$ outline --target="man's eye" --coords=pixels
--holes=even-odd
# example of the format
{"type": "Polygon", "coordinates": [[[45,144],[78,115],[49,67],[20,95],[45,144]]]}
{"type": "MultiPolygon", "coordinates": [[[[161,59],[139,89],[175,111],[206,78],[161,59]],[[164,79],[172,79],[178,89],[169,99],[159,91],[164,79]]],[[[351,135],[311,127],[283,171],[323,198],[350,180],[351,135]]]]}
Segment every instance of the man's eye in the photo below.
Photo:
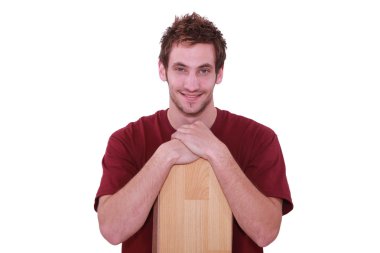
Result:
{"type": "Polygon", "coordinates": [[[175,70],[179,72],[184,72],[185,70],[185,68],[181,67],[176,67],[175,70]]]}
{"type": "Polygon", "coordinates": [[[210,70],[206,68],[207,69],[200,69],[199,73],[200,71],[200,74],[204,75],[208,75],[206,74],[210,73],[210,70]]]}

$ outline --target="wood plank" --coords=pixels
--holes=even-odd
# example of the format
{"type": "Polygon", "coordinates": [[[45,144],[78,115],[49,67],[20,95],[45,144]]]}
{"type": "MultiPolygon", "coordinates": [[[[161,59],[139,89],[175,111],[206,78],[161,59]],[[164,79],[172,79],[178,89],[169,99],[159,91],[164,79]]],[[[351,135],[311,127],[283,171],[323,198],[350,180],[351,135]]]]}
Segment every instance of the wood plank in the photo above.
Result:
{"type": "Polygon", "coordinates": [[[177,165],[172,168],[160,192],[155,206],[154,223],[154,238],[153,253],[176,253],[180,252],[191,253],[228,253],[232,252],[232,213],[225,198],[211,166],[205,159],[199,159],[191,164],[183,165],[177,165]]]}

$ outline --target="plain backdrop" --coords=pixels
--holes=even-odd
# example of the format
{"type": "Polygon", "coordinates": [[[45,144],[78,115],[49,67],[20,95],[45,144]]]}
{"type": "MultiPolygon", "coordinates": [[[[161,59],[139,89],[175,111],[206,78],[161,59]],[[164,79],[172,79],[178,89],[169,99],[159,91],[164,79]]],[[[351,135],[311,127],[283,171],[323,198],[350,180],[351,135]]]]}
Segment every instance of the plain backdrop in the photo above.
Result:
{"type": "Polygon", "coordinates": [[[4,1],[0,2],[0,124],[0,252],[120,252],[120,246],[109,245],[100,235],[93,203],[102,172],[101,161],[109,136],[116,130],[144,115],[148,115],[168,106],[167,84],[159,80],[157,65],[160,38],[165,29],[173,22],[175,16],[195,11],[211,20],[223,32],[228,44],[224,81],[214,89],[216,107],[249,117],[270,127],[278,134],[287,165],[287,173],[295,206],[294,210],[284,217],[280,234],[276,241],[266,248],[265,252],[379,252],[378,236],[380,208],[378,204],[379,182],[379,135],[380,35],[380,9],[377,1],[339,1],[335,0],[303,1],[95,1],[74,0],[60,1],[4,1]]]}

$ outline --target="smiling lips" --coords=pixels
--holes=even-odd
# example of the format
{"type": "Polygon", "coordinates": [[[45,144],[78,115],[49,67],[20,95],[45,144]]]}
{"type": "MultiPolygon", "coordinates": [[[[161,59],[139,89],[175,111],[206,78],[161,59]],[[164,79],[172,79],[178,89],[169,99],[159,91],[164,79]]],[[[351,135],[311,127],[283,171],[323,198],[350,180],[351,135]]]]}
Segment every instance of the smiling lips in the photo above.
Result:
{"type": "Polygon", "coordinates": [[[199,93],[182,93],[181,91],[181,95],[186,99],[186,101],[190,102],[194,102],[203,94],[199,93]]]}

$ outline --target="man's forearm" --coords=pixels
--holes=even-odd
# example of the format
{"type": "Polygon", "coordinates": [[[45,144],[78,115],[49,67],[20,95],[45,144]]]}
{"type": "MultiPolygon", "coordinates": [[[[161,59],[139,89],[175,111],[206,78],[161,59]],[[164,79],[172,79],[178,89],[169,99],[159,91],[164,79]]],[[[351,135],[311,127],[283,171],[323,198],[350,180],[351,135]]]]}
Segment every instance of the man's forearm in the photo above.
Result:
{"type": "Polygon", "coordinates": [[[277,199],[267,197],[258,190],[245,175],[230,153],[227,148],[222,146],[221,152],[217,152],[210,156],[209,161],[213,167],[222,189],[230,206],[235,218],[240,226],[252,240],[254,240],[259,246],[264,247],[273,241],[277,236],[281,224],[282,212],[282,201],[277,199]]]}
{"type": "Polygon", "coordinates": [[[98,209],[98,216],[101,233],[111,244],[118,244],[126,240],[140,229],[145,222],[157,196],[169,172],[172,165],[172,161],[170,155],[166,154],[159,148],[136,176],[129,181],[123,188],[113,195],[105,196],[101,197],[98,209]]]}

